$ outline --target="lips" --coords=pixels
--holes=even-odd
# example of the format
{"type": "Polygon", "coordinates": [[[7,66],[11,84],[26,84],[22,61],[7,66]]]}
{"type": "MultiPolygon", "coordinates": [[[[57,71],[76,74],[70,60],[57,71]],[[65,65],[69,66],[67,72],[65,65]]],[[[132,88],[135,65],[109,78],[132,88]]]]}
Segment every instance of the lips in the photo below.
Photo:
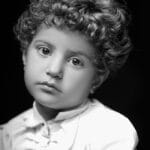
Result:
{"type": "Polygon", "coordinates": [[[54,91],[59,92],[61,93],[62,91],[54,84],[50,83],[46,81],[42,82],[40,82],[36,84],[41,85],[44,90],[49,90],[47,91],[54,92],[52,91],[56,92],[54,91]]]}

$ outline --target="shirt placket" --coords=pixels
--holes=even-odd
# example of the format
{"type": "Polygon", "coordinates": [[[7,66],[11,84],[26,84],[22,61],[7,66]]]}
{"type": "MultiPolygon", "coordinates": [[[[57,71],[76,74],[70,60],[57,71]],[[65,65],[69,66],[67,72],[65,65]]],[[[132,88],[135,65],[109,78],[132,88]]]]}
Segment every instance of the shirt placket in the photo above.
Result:
{"type": "Polygon", "coordinates": [[[36,136],[38,136],[37,138],[39,142],[38,147],[42,148],[40,149],[47,148],[53,148],[57,147],[57,146],[59,143],[59,139],[61,139],[63,132],[60,125],[58,124],[44,124],[40,132],[41,133],[36,136]]]}

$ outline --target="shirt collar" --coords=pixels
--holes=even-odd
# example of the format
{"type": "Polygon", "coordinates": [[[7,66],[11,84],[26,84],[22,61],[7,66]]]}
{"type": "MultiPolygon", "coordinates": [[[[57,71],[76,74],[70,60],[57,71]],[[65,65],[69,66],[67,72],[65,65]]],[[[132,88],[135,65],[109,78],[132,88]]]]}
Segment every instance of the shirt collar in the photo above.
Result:
{"type": "Polygon", "coordinates": [[[46,122],[39,112],[36,106],[36,102],[34,100],[33,104],[33,108],[32,113],[25,117],[24,119],[26,126],[31,127],[35,127],[42,124],[52,123],[66,121],[64,120],[68,120],[77,116],[87,110],[89,106],[90,101],[88,99],[87,102],[81,105],[75,109],[67,111],[60,112],[55,118],[46,122]]]}

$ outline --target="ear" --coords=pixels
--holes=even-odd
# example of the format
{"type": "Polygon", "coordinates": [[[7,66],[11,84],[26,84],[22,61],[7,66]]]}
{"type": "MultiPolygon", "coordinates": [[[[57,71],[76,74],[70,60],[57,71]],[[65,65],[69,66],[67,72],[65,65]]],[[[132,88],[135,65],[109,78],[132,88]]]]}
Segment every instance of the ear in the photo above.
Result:
{"type": "Polygon", "coordinates": [[[27,55],[24,51],[22,54],[22,60],[24,67],[26,65],[27,57],[27,55]]]}
{"type": "Polygon", "coordinates": [[[101,74],[97,74],[95,75],[95,79],[93,81],[92,87],[92,91],[93,91],[97,88],[101,86],[103,82],[107,79],[109,75],[109,71],[107,70],[106,72],[101,74]]]}
{"type": "Polygon", "coordinates": [[[100,75],[99,74],[100,85],[107,79],[109,75],[109,71],[107,69],[106,72],[104,74],[100,75]]]}

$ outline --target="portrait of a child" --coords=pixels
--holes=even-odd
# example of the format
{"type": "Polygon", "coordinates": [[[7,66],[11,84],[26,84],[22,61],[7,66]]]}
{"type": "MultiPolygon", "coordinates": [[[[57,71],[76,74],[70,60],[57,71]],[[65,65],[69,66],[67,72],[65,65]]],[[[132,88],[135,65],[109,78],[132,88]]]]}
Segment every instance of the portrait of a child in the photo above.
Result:
{"type": "Polygon", "coordinates": [[[23,65],[25,86],[32,97],[34,101],[32,107],[10,120],[5,124],[0,127],[0,150],[134,150],[138,142],[138,136],[135,127],[127,117],[120,113],[106,106],[99,100],[93,97],[94,93],[110,76],[124,65],[132,48],[132,46],[128,32],[128,24],[130,19],[128,14],[124,5],[114,0],[31,0],[28,8],[23,12],[14,28],[15,35],[20,43],[20,47],[22,54],[22,59],[23,65]]]}

